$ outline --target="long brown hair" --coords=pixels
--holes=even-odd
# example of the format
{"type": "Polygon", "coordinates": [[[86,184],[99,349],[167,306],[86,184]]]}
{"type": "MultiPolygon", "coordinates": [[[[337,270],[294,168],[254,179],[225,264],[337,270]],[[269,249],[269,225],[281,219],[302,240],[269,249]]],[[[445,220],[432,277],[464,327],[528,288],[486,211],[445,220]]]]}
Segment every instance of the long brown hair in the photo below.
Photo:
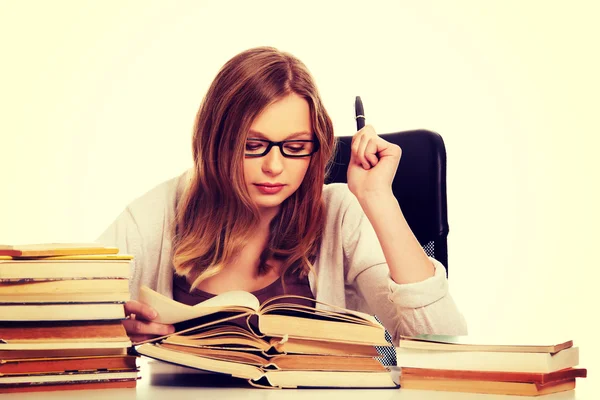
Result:
{"type": "Polygon", "coordinates": [[[305,177],[297,191],[284,201],[278,214],[271,223],[269,243],[260,258],[259,271],[268,269],[267,261],[271,256],[282,261],[281,273],[294,272],[306,277],[311,268],[321,241],[324,219],[324,207],[321,196],[325,177],[334,146],[333,125],[322,103],[314,81],[305,65],[292,55],[270,47],[260,47],[247,50],[235,56],[221,68],[203,100],[196,116],[192,140],[194,168],[187,186],[177,206],[175,225],[173,263],[177,274],[187,276],[193,281],[191,287],[196,287],[201,281],[219,273],[242,249],[259,220],[258,210],[251,200],[244,181],[243,166],[245,141],[252,122],[267,106],[294,92],[309,103],[312,130],[320,148],[312,157],[305,177]]]}

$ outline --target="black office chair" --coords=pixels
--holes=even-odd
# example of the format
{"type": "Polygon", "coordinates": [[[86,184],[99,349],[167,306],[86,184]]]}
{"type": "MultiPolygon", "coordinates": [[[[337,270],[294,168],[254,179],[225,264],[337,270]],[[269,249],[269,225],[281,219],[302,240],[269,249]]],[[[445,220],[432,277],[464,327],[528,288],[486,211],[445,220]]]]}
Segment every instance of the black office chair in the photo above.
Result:
{"type": "MultiPolygon", "coordinates": [[[[446,155],[445,146],[442,138],[439,134],[426,130],[415,130],[395,133],[379,134],[383,138],[402,147],[402,155],[399,166],[392,185],[393,192],[399,203],[406,220],[426,253],[442,263],[448,272],[447,237],[449,230],[447,211],[446,182],[446,155]]],[[[350,156],[351,137],[338,137],[337,151],[334,160],[327,182],[347,182],[346,174],[350,156]]]]}

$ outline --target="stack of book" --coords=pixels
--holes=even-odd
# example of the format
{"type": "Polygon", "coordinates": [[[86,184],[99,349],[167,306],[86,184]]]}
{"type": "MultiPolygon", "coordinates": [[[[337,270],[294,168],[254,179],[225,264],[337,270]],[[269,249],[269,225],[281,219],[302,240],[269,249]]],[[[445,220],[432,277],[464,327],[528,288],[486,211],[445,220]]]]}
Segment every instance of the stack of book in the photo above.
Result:
{"type": "Polygon", "coordinates": [[[119,249],[103,247],[96,244],[45,244],[20,246],[0,245],[0,393],[38,391],[135,387],[138,373],[135,356],[126,354],[131,343],[121,322],[125,315],[123,304],[129,299],[128,281],[132,256],[117,254],[119,249]]]}
{"type": "Polygon", "coordinates": [[[515,341],[496,339],[482,339],[465,336],[421,335],[414,337],[401,337],[397,353],[398,366],[401,370],[400,384],[402,388],[413,389],[532,396],[571,390],[575,388],[576,378],[586,377],[587,369],[575,368],[579,362],[579,348],[573,346],[573,341],[545,341],[541,340],[535,341],[519,339],[515,341]]]}
{"type": "Polygon", "coordinates": [[[136,349],[139,354],[174,364],[227,375],[245,380],[252,386],[259,387],[299,388],[303,387],[398,388],[398,384],[390,371],[375,358],[380,356],[374,346],[386,346],[385,329],[373,316],[330,306],[315,308],[293,302],[299,299],[306,299],[291,295],[272,298],[260,305],[258,299],[249,292],[234,291],[221,294],[194,306],[185,305],[163,296],[143,286],[140,292],[140,300],[154,308],[159,313],[156,321],[176,325],[176,333],[137,344],[136,349]]]}

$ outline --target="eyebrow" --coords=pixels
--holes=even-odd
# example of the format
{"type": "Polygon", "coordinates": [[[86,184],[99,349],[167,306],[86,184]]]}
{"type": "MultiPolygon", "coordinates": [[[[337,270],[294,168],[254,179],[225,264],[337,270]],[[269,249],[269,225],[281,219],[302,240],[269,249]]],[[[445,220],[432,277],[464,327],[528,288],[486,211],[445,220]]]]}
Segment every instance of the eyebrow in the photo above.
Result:
{"type": "MultiPolygon", "coordinates": [[[[285,138],[285,140],[287,140],[306,135],[310,135],[312,139],[312,132],[306,131],[302,131],[300,132],[292,133],[285,138]]],[[[267,139],[265,135],[262,133],[251,129],[250,128],[249,133],[250,136],[254,136],[260,138],[267,139]]]]}

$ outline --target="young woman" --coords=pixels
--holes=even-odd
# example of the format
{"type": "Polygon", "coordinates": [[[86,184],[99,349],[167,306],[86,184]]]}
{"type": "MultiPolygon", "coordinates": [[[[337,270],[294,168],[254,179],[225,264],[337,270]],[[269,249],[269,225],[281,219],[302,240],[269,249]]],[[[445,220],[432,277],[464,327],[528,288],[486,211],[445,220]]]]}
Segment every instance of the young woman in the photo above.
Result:
{"type": "Polygon", "coordinates": [[[423,333],[466,334],[466,323],[449,294],[444,266],[426,255],[411,231],[391,190],[391,184],[401,156],[400,148],[381,139],[369,124],[354,135],[347,184],[324,185],[327,167],[335,147],[332,123],[323,105],[312,77],[303,63],[291,55],[267,46],[242,52],[226,63],[215,78],[197,113],[192,140],[194,167],[180,176],[161,184],[130,204],[100,238],[98,242],[119,247],[121,252],[135,255],[129,289],[133,299],[125,305],[131,318],[123,322],[133,342],[172,332],[174,327],[151,322],[156,315],[150,307],[137,301],[139,286],[144,285],[187,304],[194,304],[228,290],[243,290],[255,293],[260,301],[285,292],[376,315],[398,343],[399,335],[423,333]]]}

